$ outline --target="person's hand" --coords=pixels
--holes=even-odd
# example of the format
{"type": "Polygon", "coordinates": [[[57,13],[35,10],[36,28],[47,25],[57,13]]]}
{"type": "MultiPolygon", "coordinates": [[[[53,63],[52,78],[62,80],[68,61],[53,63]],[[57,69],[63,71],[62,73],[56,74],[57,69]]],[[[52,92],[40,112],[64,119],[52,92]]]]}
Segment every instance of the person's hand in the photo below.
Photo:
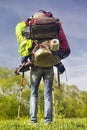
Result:
{"type": "Polygon", "coordinates": [[[62,63],[63,62],[58,63],[57,65],[54,66],[58,68],[59,72],[59,74],[63,74],[66,69],[65,68],[63,64],[62,63]]]}

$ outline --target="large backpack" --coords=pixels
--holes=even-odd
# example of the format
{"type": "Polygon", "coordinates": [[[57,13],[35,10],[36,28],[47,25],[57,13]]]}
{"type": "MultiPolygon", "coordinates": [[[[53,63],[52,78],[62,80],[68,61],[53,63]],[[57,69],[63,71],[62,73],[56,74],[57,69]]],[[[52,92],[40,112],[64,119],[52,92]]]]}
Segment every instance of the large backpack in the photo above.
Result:
{"type": "Polygon", "coordinates": [[[60,61],[60,59],[58,55],[54,55],[52,54],[52,50],[56,50],[57,49],[58,51],[58,46],[57,44],[59,43],[57,43],[59,28],[58,26],[59,20],[55,18],[45,17],[47,18],[41,18],[35,19],[37,18],[32,18],[29,25],[29,38],[33,40],[35,46],[34,47],[32,51],[33,55],[33,59],[32,59],[34,64],[41,67],[48,67],[52,66],[56,64],[60,61]]]}
{"type": "Polygon", "coordinates": [[[47,18],[41,19],[42,18],[38,19],[32,19],[29,27],[30,29],[30,38],[34,40],[41,40],[42,39],[44,40],[47,39],[45,40],[49,39],[53,39],[58,37],[59,28],[58,27],[59,20],[55,18],[51,17],[53,18],[48,17],[47,18]]]}

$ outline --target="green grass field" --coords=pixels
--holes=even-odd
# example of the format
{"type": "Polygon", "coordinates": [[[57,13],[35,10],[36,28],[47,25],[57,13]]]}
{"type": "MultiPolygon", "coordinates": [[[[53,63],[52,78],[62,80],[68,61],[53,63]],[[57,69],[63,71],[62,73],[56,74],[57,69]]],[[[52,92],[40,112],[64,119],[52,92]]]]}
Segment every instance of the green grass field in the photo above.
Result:
{"type": "Polygon", "coordinates": [[[46,124],[42,121],[44,120],[39,121],[39,122],[34,124],[30,123],[28,119],[22,120],[23,119],[17,120],[1,120],[0,123],[0,130],[87,130],[87,118],[81,118],[83,119],[79,118],[74,119],[76,118],[72,119],[59,119],[55,121],[54,121],[50,124],[46,124]]]}

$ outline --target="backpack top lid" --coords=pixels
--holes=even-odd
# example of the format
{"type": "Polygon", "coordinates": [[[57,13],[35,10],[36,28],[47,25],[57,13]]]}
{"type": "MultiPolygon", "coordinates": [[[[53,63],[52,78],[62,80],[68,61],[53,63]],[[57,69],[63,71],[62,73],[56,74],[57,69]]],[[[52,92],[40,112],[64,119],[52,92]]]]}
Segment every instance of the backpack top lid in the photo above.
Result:
{"type": "Polygon", "coordinates": [[[30,30],[31,34],[30,32],[31,39],[39,40],[40,39],[52,39],[57,37],[58,33],[59,30],[58,25],[59,20],[53,17],[52,13],[50,12],[48,12],[41,10],[37,12],[36,12],[33,17],[32,20],[30,27],[30,30]]]}
{"type": "Polygon", "coordinates": [[[34,14],[33,17],[34,18],[40,18],[49,17],[53,17],[53,14],[51,12],[47,12],[43,10],[40,10],[34,14]]]}

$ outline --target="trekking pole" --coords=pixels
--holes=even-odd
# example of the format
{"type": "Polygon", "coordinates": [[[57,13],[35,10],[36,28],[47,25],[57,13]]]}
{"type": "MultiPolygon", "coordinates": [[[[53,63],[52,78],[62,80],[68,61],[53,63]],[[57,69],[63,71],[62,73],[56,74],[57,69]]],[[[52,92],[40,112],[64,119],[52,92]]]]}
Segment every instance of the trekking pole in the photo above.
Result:
{"type": "Polygon", "coordinates": [[[22,96],[22,92],[24,85],[24,70],[22,73],[22,77],[20,85],[19,94],[19,98],[18,111],[18,117],[16,118],[20,119],[20,112],[21,104],[22,96]]]}

